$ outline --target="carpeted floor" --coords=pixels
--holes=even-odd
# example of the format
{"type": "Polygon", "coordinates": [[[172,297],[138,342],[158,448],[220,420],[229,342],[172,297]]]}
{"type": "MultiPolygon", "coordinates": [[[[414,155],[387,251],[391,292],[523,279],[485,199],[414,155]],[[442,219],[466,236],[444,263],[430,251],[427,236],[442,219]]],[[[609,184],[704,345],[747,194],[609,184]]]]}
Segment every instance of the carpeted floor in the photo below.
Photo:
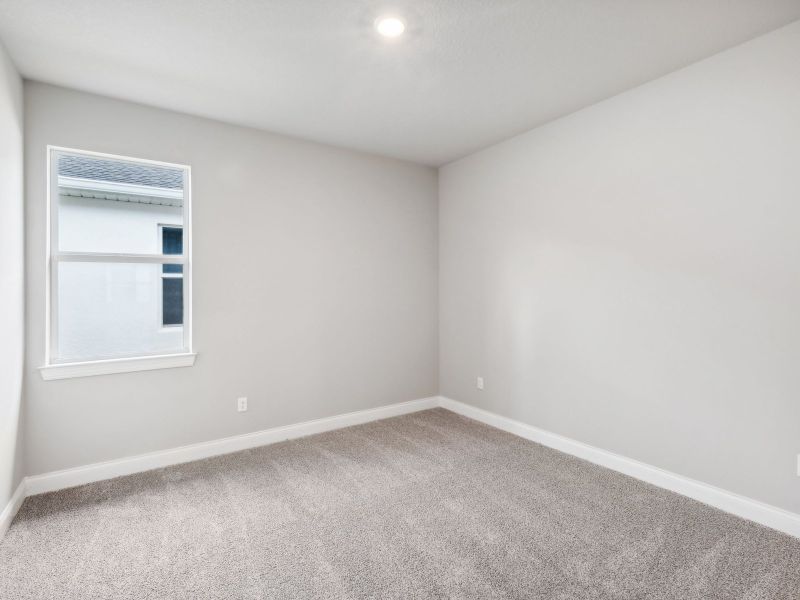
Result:
{"type": "Polygon", "coordinates": [[[0,547],[0,599],[192,599],[394,598],[723,599],[800,599],[800,541],[665,491],[441,410],[436,409],[216,458],[28,498],[0,547]]]}

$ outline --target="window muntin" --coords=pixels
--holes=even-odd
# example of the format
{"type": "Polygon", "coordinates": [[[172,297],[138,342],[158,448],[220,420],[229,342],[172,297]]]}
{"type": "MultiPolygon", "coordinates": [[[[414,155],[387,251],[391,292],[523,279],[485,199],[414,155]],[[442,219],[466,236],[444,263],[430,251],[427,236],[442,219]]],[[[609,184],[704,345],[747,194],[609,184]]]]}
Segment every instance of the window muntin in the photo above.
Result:
{"type": "Polygon", "coordinates": [[[50,197],[48,365],[132,357],[158,356],[191,352],[189,224],[189,167],[71,150],[51,148],[49,152],[50,170],[50,197]]]}

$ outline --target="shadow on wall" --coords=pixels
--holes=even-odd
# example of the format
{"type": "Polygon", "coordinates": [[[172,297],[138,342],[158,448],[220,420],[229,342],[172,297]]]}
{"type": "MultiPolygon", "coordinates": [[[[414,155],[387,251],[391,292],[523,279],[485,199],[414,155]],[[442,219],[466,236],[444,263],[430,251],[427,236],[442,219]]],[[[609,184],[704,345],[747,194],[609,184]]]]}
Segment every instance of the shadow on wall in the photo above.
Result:
{"type": "Polygon", "coordinates": [[[24,224],[23,211],[23,107],[22,80],[0,45],[0,363],[2,370],[0,374],[0,511],[4,508],[23,476],[21,428],[22,413],[21,408],[24,341],[24,264],[23,241],[24,224]]]}

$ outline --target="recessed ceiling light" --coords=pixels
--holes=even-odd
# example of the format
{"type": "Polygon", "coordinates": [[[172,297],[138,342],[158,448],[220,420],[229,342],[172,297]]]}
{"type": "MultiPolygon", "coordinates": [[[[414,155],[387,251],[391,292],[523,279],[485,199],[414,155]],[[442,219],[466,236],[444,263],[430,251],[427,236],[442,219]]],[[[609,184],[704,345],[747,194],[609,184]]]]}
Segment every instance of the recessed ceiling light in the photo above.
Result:
{"type": "Polygon", "coordinates": [[[383,36],[389,38],[396,38],[403,34],[405,29],[405,25],[403,21],[396,17],[381,17],[376,20],[375,25],[376,30],[383,36]]]}

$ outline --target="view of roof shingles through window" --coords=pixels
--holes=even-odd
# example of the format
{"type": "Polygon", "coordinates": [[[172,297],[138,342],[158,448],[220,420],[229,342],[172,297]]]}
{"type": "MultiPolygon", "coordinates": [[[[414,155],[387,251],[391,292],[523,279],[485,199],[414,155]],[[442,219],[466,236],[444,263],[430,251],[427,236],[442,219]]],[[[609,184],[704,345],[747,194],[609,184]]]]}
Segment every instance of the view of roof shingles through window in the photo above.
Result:
{"type": "Polygon", "coordinates": [[[179,190],[183,188],[183,171],[179,169],[114,160],[104,159],[80,155],[62,155],[59,159],[59,176],[70,177],[117,183],[138,185],[179,190]]]}

